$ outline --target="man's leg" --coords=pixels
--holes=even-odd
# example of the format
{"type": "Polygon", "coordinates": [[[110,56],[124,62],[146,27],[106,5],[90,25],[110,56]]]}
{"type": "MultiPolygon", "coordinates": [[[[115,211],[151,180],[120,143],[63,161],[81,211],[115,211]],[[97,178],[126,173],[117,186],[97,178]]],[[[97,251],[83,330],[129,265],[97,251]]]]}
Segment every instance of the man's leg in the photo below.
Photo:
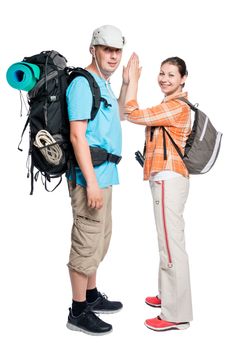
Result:
{"type": "Polygon", "coordinates": [[[73,301],[72,306],[72,311],[73,315],[77,316],[82,312],[83,312],[88,305],[87,303],[95,301],[98,297],[98,292],[96,286],[96,272],[91,275],[92,276],[87,276],[81,273],[77,272],[73,270],[69,270],[72,289],[72,297],[73,301]]]}
{"type": "Polygon", "coordinates": [[[96,288],[96,272],[94,273],[90,276],[88,277],[87,290],[91,290],[95,288],[96,288]]]}
{"type": "Polygon", "coordinates": [[[88,277],[85,275],[77,272],[73,270],[69,270],[71,283],[72,289],[72,296],[73,300],[82,302],[86,300],[86,293],[88,282],[88,277]]]}
{"type": "Polygon", "coordinates": [[[85,275],[77,272],[73,270],[69,270],[72,289],[72,314],[76,317],[80,315],[86,308],[87,307],[86,296],[87,285],[88,281],[88,277],[85,275]]]}
{"type": "MultiPolygon", "coordinates": [[[[99,292],[96,287],[96,276],[94,273],[89,279],[88,284],[87,291],[86,295],[88,304],[92,306],[94,311],[100,313],[113,313],[119,311],[123,306],[121,302],[117,301],[111,301],[107,299],[106,295],[99,292]]],[[[103,208],[104,212],[103,219],[103,224],[104,228],[103,235],[103,242],[101,248],[101,261],[103,260],[108,250],[111,238],[112,232],[112,187],[107,187],[109,188],[104,189],[103,193],[104,197],[104,204],[103,208]]]]}
{"type": "Polygon", "coordinates": [[[86,276],[86,275],[79,273],[73,270],[69,270],[71,283],[73,300],[80,301],[85,301],[86,299],[86,291],[89,290],[96,288],[96,272],[90,276],[86,276]]]}
{"type": "MultiPolygon", "coordinates": [[[[86,189],[85,189],[77,185],[75,189],[70,189],[71,202],[73,211],[73,216],[72,241],[69,262],[68,264],[72,289],[72,297],[73,295],[72,307],[70,310],[68,318],[67,327],[72,330],[78,331],[82,331],[89,334],[96,335],[104,334],[108,333],[112,330],[112,326],[98,318],[92,310],[91,306],[87,302],[87,292],[91,287],[91,295],[96,289],[96,271],[101,259],[100,247],[103,237],[103,210],[95,210],[87,207],[87,198],[86,189]]],[[[95,300],[98,296],[97,291],[96,292],[95,300]]]]}

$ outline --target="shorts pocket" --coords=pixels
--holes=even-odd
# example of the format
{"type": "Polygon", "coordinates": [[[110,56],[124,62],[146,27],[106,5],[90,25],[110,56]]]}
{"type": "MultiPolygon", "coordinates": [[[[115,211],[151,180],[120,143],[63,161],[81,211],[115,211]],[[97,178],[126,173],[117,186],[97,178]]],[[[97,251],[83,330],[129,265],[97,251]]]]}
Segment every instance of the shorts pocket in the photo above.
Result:
{"type": "Polygon", "coordinates": [[[78,215],[75,221],[76,221],[76,225],[82,230],[88,233],[94,233],[94,234],[99,232],[101,227],[101,223],[100,220],[98,220],[90,219],[89,217],[78,215]]]}
{"type": "Polygon", "coordinates": [[[84,216],[77,215],[77,216],[74,222],[72,234],[72,245],[74,250],[81,256],[85,257],[94,255],[98,247],[100,241],[100,237],[102,232],[102,225],[101,221],[94,220],[84,216]]]}

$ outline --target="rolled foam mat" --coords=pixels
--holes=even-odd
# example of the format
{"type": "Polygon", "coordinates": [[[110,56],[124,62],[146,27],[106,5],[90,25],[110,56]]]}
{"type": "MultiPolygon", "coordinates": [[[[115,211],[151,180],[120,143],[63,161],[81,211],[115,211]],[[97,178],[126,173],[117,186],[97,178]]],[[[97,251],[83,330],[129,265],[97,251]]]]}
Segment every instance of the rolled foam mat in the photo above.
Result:
{"type": "Polygon", "coordinates": [[[32,90],[34,86],[35,86],[40,76],[40,69],[37,65],[24,62],[21,62],[13,64],[8,68],[6,75],[7,81],[9,85],[16,89],[21,90],[28,91],[32,90]]]}

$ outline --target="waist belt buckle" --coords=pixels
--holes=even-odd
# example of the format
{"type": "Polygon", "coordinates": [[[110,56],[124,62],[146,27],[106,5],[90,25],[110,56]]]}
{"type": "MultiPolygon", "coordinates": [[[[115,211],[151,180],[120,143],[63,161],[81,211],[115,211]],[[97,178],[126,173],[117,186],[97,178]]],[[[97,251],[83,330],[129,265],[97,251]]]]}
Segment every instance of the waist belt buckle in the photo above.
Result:
{"type": "Polygon", "coordinates": [[[112,162],[116,164],[118,164],[122,158],[123,157],[112,154],[108,154],[107,161],[112,162]]]}

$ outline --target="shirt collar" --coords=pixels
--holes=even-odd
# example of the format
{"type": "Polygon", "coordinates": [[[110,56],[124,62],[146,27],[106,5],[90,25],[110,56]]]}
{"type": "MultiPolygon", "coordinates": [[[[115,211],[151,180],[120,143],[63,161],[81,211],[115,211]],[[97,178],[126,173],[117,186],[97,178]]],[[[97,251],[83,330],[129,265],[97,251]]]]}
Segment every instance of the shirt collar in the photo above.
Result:
{"type": "Polygon", "coordinates": [[[165,97],[163,101],[164,102],[171,101],[169,100],[175,99],[179,97],[183,97],[187,99],[188,93],[186,92],[181,92],[171,95],[165,97]]]}
{"type": "Polygon", "coordinates": [[[101,77],[97,74],[89,70],[88,69],[89,73],[91,73],[97,82],[97,83],[107,85],[105,84],[110,84],[110,81],[108,80],[106,80],[101,77]]]}

